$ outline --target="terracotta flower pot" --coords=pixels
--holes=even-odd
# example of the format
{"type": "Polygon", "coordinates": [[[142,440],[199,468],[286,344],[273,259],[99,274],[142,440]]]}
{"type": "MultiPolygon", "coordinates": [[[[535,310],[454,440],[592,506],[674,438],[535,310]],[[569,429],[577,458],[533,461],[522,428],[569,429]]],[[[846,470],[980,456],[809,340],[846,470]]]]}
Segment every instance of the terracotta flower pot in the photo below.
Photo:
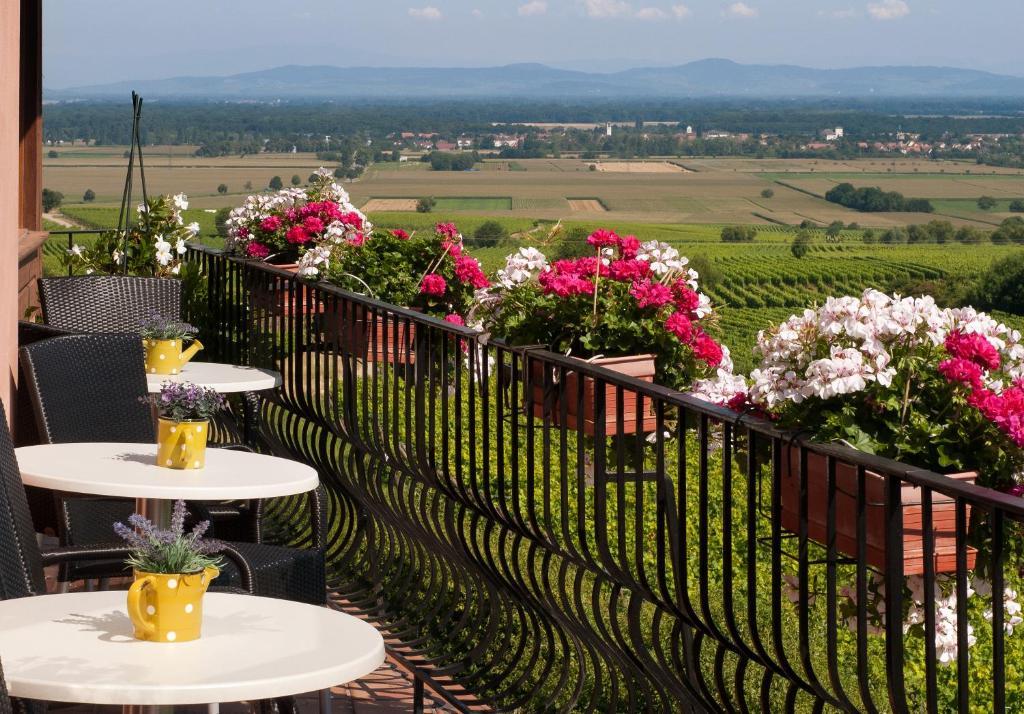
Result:
{"type": "Polygon", "coordinates": [[[392,315],[386,316],[380,313],[370,314],[362,304],[340,304],[324,317],[324,331],[326,339],[344,353],[374,363],[382,362],[393,363],[415,363],[416,324],[392,315]]]}
{"type": "MultiPolygon", "coordinates": [[[[269,276],[257,279],[256,284],[250,287],[250,294],[251,304],[254,309],[268,313],[273,316],[307,315],[321,313],[324,305],[315,303],[311,306],[307,304],[306,296],[296,288],[290,289],[269,276]]],[[[298,273],[298,263],[288,264],[277,264],[272,266],[293,273],[298,273]]]]}
{"type": "MultiPolygon", "coordinates": [[[[845,556],[857,557],[857,467],[837,461],[835,479],[835,541],[837,550],[845,556]]],[[[866,522],[866,551],[863,556],[868,565],[884,572],[887,563],[886,478],[868,470],[865,475],[866,522]]],[[[903,531],[903,562],[905,575],[919,575],[924,573],[924,532],[920,488],[904,482],[901,495],[903,531]]],[[[809,539],[826,547],[828,497],[826,456],[807,452],[807,530],[809,539]]],[[[936,573],[956,572],[956,504],[954,499],[932,491],[932,522],[934,538],[934,561],[936,573]]],[[[792,533],[798,533],[800,501],[799,448],[791,446],[782,451],[781,526],[792,533]]],[[[973,483],[977,477],[976,471],[949,475],[953,479],[973,483]]],[[[974,568],[977,553],[975,548],[967,548],[967,568],[974,568]]],[[[964,504],[969,524],[971,504],[964,504]]]]}
{"type": "MultiPolygon", "coordinates": [[[[582,431],[591,437],[596,434],[595,402],[596,385],[593,379],[567,369],[564,384],[551,384],[551,418],[553,424],[560,424],[562,399],[566,405],[566,428],[576,429],[578,422],[582,419],[582,431]],[[582,413],[579,408],[579,392],[582,380],[582,413]]],[[[622,424],[620,429],[617,396],[617,386],[608,382],[605,386],[604,419],[604,434],[610,436],[650,432],[656,428],[656,417],[651,399],[645,399],[638,431],[638,395],[628,389],[623,389],[622,424]]],[[[644,354],[631,356],[600,358],[593,360],[592,364],[648,382],[653,383],[656,371],[654,354],[644,354]]],[[[543,417],[545,410],[545,387],[544,368],[554,369],[536,360],[532,365],[532,391],[531,398],[534,416],[543,417]]],[[[557,378],[558,371],[554,370],[552,376],[557,378]]]]}

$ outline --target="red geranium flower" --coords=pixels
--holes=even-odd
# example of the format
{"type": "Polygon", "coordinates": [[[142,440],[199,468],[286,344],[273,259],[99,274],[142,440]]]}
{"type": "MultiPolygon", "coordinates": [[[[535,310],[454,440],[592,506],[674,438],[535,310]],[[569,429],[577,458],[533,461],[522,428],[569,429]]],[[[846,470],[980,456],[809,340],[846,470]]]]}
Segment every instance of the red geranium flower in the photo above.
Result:
{"type": "Polygon", "coordinates": [[[420,293],[431,296],[440,297],[444,295],[447,289],[447,284],[443,276],[434,273],[424,276],[420,286],[420,293]]]}

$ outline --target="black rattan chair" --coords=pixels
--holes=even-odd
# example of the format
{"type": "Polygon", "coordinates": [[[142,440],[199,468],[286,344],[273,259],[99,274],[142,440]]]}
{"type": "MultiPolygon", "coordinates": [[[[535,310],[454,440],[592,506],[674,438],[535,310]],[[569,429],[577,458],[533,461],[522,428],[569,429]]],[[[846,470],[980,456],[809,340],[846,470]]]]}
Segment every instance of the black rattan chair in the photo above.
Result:
{"type": "Polygon", "coordinates": [[[58,277],[43,278],[38,281],[40,300],[44,319],[47,324],[57,328],[79,332],[114,332],[121,333],[136,332],[141,321],[154,313],[173,319],[180,319],[182,286],[179,280],[149,277],[96,275],[92,276],[58,277]]]}
{"type": "MultiPolygon", "coordinates": [[[[21,348],[21,358],[26,385],[30,392],[41,434],[46,443],[99,442],[152,443],[155,439],[151,408],[144,402],[147,392],[141,341],[133,334],[82,334],[58,337],[21,348]]],[[[325,602],[324,525],[322,493],[318,490],[310,494],[312,548],[289,548],[261,543],[233,542],[232,546],[243,556],[250,570],[254,593],[318,604],[325,602]]],[[[65,507],[64,540],[67,545],[87,545],[108,540],[112,522],[125,519],[135,509],[132,500],[68,498],[65,507]]],[[[67,579],[114,576],[109,562],[90,570],[75,565],[66,575],[67,579]]],[[[229,563],[217,584],[241,586],[247,578],[235,564],[229,563]]],[[[190,503],[190,510],[206,515],[203,505],[190,503]]]]}

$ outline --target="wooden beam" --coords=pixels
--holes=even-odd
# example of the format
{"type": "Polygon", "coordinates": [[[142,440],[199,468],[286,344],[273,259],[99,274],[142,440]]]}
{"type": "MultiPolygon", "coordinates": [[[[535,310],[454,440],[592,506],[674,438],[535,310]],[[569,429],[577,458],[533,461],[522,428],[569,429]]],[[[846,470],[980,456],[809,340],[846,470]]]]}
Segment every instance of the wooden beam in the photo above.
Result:
{"type": "Polygon", "coordinates": [[[43,139],[42,110],[42,0],[20,0],[20,60],[19,123],[20,136],[19,145],[19,180],[21,189],[19,197],[19,227],[32,231],[42,230],[42,143],[43,139]]]}

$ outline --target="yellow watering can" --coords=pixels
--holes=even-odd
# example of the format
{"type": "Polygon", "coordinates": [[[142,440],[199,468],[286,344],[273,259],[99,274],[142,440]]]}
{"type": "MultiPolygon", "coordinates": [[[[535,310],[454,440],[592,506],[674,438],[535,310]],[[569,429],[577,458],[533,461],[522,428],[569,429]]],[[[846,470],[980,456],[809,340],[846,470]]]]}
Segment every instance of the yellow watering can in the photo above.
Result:
{"type": "Polygon", "coordinates": [[[183,349],[185,343],[180,339],[143,339],[145,351],[145,360],[146,372],[150,374],[171,375],[176,375],[184,365],[188,363],[203,346],[198,340],[194,340],[187,348],[183,349]]]}
{"type": "Polygon", "coordinates": [[[127,607],[129,616],[134,626],[134,634],[137,639],[154,642],[184,642],[198,639],[201,633],[203,596],[210,584],[220,573],[217,568],[208,568],[201,572],[185,574],[160,574],[135,571],[135,580],[127,595],[127,607]]]}

